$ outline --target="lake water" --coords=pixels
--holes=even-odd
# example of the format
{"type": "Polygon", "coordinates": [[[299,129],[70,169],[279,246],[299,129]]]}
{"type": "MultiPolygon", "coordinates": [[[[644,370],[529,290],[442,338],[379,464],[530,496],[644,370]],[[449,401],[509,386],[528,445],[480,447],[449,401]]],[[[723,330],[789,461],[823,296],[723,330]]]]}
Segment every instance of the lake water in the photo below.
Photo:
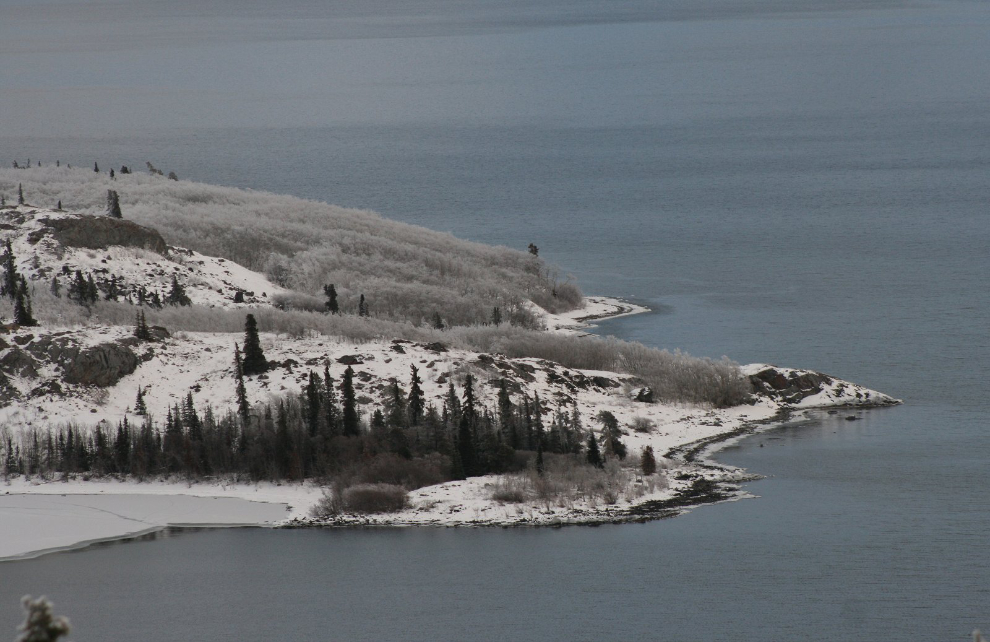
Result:
{"type": "Polygon", "coordinates": [[[185,178],[277,191],[369,209],[476,240],[522,248],[532,241],[591,292],[636,297],[657,312],[603,323],[602,332],[697,354],[815,368],[906,399],[904,407],[867,412],[863,422],[821,421],[750,438],[718,458],[771,477],[748,486],[761,499],[704,507],[677,519],[643,525],[558,530],[286,532],[243,530],[189,533],[0,565],[0,623],[17,621],[20,594],[46,592],[77,622],[75,640],[508,639],[962,640],[974,626],[990,629],[990,434],[987,382],[990,371],[990,110],[990,6],[980,2],[581,2],[306,2],[0,2],[0,158],[142,166],[146,159],[185,178]]]}

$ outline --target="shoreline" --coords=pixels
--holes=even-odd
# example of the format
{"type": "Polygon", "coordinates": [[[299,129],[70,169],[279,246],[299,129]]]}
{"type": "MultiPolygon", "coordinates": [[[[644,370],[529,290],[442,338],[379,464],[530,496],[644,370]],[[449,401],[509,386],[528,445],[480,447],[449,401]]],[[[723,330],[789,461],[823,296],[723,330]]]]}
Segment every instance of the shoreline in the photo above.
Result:
{"type": "MultiPolygon", "coordinates": [[[[144,481],[104,478],[96,480],[43,480],[16,478],[0,484],[0,515],[12,497],[47,496],[114,499],[106,519],[127,518],[127,511],[116,508],[135,496],[172,498],[178,503],[212,498],[253,502],[282,510],[280,517],[219,520],[207,516],[190,519],[167,512],[150,521],[138,517],[144,528],[132,531],[133,525],[111,533],[77,532],[78,541],[66,541],[36,549],[22,547],[7,556],[0,536],[0,562],[27,558],[113,541],[132,539],[170,528],[253,527],[295,528],[432,527],[553,527],[646,522],[676,516],[698,505],[732,500],[741,497],[737,482],[758,478],[710,460],[705,455],[742,437],[787,423],[794,411],[814,408],[869,407],[899,403],[884,394],[816,373],[810,373],[818,383],[816,389],[799,391],[804,395],[796,400],[787,388],[778,395],[758,393],[752,404],[723,409],[634,402],[625,391],[585,398],[586,412],[608,407],[627,428],[633,419],[645,417],[655,421],[645,433],[630,430],[623,439],[632,454],[650,444],[659,455],[660,471],[647,483],[634,467],[622,469],[623,481],[614,499],[598,498],[594,495],[540,500],[530,493],[521,503],[500,503],[492,494],[502,475],[490,475],[443,483],[410,491],[410,508],[398,513],[335,516],[327,520],[310,517],[309,510],[320,499],[324,490],[311,482],[243,483],[225,479],[194,482],[183,479],[144,481]]],[[[547,332],[587,334],[592,321],[649,312],[647,307],[611,297],[587,297],[588,304],[565,315],[547,315],[547,332]]],[[[809,372],[753,364],[743,368],[744,377],[768,371],[792,382],[808,380],[809,372]]],[[[36,534],[50,535],[49,530],[36,526],[36,534]]]]}

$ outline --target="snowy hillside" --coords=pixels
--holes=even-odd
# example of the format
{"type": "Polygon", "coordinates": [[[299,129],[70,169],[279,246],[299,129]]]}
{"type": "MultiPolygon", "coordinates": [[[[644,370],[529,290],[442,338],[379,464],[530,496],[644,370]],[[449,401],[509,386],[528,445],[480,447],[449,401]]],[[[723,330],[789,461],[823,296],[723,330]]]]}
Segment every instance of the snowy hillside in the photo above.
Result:
{"type": "Polygon", "coordinates": [[[192,304],[212,307],[229,308],[270,304],[274,295],[285,291],[261,275],[226,259],[207,256],[183,248],[168,246],[156,231],[123,219],[80,215],[59,210],[43,209],[23,205],[0,208],[0,242],[10,241],[16,258],[18,271],[34,283],[34,287],[50,288],[53,278],[58,280],[62,289],[66,291],[77,270],[85,276],[92,275],[106,298],[111,280],[120,292],[120,299],[135,302],[139,288],[164,300],[175,278],[184,289],[192,304]]]}

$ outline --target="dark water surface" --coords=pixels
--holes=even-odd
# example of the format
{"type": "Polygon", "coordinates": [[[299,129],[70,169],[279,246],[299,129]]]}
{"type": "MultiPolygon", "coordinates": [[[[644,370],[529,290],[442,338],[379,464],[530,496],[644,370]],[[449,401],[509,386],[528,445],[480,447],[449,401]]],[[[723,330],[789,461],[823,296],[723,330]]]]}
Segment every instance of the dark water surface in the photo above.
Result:
{"type": "Polygon", "coordinates": [[[772,477],[749,486],[761,499],[704,507],[677,519],[644,525],[556,530],[206,531],[0,564],[0,636],[18,620],[18,596],[46,592],[76,621],[75,640],[480,639],[635,640],[962,640],[975,625],[990,630],[990,394],[990,110],[990,6],[980,2],[536,2],[176,2],[0,2],[0,158],[142,166],[145,160],[190,179],[276,191],[359,207],[477,240],[523,248],[532,241],[591,292],[635,297],[658,312],[602,323],[602,332],[697,354],[815,368],[906,399],[904,407],[867,412],[859,423],[829,419],[756,436],[721,454],[720,459],[772,477]]]}

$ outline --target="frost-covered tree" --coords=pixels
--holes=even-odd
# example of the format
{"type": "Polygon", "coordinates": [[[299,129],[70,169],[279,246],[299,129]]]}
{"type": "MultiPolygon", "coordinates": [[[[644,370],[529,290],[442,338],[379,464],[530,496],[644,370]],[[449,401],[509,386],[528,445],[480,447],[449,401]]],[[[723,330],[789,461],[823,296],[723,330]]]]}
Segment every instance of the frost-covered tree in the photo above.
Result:
{"type": "Polygon", "coordinates": [[[122,219],[122,213],[119,202],[119,196],[116,190],[107,190],[106,207],[107,215],[112,218],[122,219]]]}
{"type": "Polygon", "coordinates": [[[263,352],[260,341],[256,319],[253,314],[246,314],[242,369],[244,375],[250,376],[265,373],[268,369],[268,363],[263,352]]]}
{"type": "Polygon", "coordinates": [[[173,181],[177,181],[179,180],[175,172],[174,171],[170,171],[168,175],[168,179],[173,181]]]}
{"type": "Polygon", "coordinates": [[[25,622],[18,627],[19,636],[15,638],[15,642],[55,642],[70,632],[70,625],[68,620],[61,616],[57,617],[53,616],[53,605],[43,596],[33,601],[29,595],[22,598],[22,604],[26,613],[25,622]]]}

